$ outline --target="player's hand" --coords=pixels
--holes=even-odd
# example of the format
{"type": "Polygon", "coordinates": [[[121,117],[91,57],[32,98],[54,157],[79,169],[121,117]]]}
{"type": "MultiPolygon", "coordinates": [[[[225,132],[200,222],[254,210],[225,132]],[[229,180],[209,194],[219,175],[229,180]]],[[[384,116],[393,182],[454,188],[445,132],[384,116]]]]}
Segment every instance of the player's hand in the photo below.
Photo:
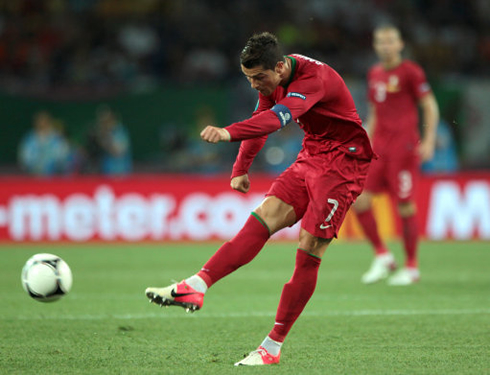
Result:
{"type": "Polygon", "coordinates": [[[229,133],[226,129],[212,126],[207,126],[200,134],[201,138],[205,141],[209,143],[217,143],[221,141],[230,141],[231,137],[229,133]]]}
{"type": "Polygon", "coordinates": [[[238,176],[231,179],[231,181],[230,185],[233,189],[243,193],[247,193],[249,191],[250,187],[250,181],[247,174],[244,175],[238,176]]]}
{"type": "Polygon", "coordinates": [[[434,149],[435,147],[434,142],[426,141],[422,141],[419,145],[418,150],[421,161],[422,162],[430,161],[433,158],[434,154],[434,149]]]}

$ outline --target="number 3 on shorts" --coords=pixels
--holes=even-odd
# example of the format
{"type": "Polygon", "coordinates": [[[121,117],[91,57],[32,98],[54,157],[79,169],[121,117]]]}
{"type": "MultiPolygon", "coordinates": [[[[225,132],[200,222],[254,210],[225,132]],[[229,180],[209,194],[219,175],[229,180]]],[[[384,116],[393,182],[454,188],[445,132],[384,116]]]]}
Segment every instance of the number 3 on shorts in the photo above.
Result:
{"type": "Polygon", "coordinates": [[[329,214],[325,220],[320,226],[320,229],[326,229],[332,226],[333,225],[329,225],[326,223],[329,223],[337,209],[339,205],[338,201],[334,199],[330,198],[326,201],[329,203],[333,205],[333,206],[329,214]]]}
{"type": "Polygon", "coordinates": [[[399,187],[398,195],[400,199],[408,198],[412,193],[413,184],[412,175],[410,171],[407,170],[403,170],[399,172],[398,177],[398,183],[399,181],[398,189],[399,187]]]}

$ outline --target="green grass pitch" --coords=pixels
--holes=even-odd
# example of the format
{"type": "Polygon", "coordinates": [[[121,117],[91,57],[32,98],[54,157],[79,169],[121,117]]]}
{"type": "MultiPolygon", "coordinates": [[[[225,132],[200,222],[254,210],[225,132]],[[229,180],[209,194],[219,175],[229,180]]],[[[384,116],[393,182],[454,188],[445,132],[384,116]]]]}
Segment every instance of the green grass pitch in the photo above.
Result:
{"type": "MultiPolygon", "coordinates": [[[[269,243],[254,261],[218,283],[209,290],[202,310],[190,315],[175,307],[161,309],[147,302],[144,291],[147,286],[165,286],[173,279],[179,280],[197,271],[219,245],[211,243],[181,244],[176,243],[113,245],[3,245],[0,249],[0,374],[352,374],[490,374],[490,242],[456,243],[422,243],[420,249],[422,281],[411,287],[389,287],[384,283],[368,286],[360,284],[360,276],[367,268],[372,256],[368,244],[339,242],[331,245],[323,260],[315,293],[283,345],[281,364],[264,368],[234,368],[233,364],[258,345],[271,328],[282,287],[289,278],[294,267],[295,243],[269,243]],[[20,276],[22,265],[32,255],[41,252],[56,253],[70,264],[74,277],[72,292],[60,301],[44,304],[30,299],[21,287],[20,276]]],[[[397,260],[402,260],[400,244],[392,244],[397,260]]]]}

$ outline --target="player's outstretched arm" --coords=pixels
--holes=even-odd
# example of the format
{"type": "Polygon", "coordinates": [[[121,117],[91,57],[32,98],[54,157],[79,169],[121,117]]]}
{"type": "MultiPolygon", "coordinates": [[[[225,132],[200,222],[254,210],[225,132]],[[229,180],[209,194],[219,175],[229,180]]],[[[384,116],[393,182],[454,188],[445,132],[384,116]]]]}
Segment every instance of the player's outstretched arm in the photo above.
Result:
{"type": "Polygon", "coordinates": [[[372,139],[374,132],[376,124],[376,113],[374,105],[370,102],[368,105],[367,118],[366,116],[365,126],[366,132],[367,132],[370,139],[372,139]]]}
{"type": "Polygon", "coordinates": [[[422,98],[419,103],[422,109],[423,131],[422,139],[419,148],[419,152],[422,162],[431,160],[434,154],[436,139],[436,133],[439,120],[439,110],[437,102],[433,94],[429,93],[422,98]]]}
{"type": "Polygon", "coordinates": [[[249,191],[250,187],[250,181],[248,175],[249,174],[243,174],[245,175],[237,176],[232,178],[231,181],[230,185],[233,189],[243,193],[247,193],[249,191]]]}
{"type": "Polygon", "coordinates": [[[201,138],[205,141],[209,143],[228,142],[232,139],[229,133],[226,129],[213,126],[207,126],[200,134],[201,138]]]}

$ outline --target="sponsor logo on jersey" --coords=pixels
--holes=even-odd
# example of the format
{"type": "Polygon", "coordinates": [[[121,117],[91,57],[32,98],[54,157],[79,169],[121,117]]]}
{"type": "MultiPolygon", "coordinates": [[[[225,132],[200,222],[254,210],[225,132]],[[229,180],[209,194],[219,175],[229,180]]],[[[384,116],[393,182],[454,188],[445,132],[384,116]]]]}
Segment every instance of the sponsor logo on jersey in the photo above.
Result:
{"type": "Polygon", "coordinates": [[[303,100],[306,100],[306,96],[296,92],[291,92],[287,94],[287,97],[295,97],[299,98],[303,100]]]}

